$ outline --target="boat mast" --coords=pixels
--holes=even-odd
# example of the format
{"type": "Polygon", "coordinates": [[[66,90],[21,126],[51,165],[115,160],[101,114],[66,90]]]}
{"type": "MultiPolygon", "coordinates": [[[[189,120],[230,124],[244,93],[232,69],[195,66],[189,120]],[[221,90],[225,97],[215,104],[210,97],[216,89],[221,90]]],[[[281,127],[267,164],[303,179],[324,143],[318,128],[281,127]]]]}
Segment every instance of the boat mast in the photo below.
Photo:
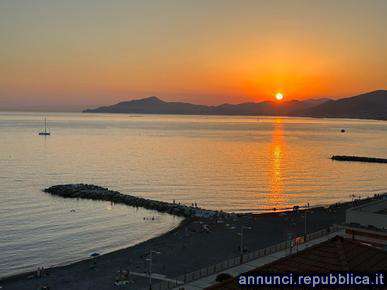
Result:
{"type": "Polygon", "coordinates": [[[47,127],[46,116],[44,120],[45,120],[45,133],[47,133],[47,127]]]}

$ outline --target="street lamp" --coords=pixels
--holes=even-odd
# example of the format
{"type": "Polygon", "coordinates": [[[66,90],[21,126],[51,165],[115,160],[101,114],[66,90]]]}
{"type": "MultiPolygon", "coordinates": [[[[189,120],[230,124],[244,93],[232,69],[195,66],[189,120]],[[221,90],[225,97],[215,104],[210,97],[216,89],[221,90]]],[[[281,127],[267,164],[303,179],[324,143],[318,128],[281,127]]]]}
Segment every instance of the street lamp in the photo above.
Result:
{"type": "Polygon", "coordinates": [[[307,233],[307,211],[309,208],[309,202],[306,206],[305,204],[304,217],[305,222],[304,229],[304,239],[306,243],[307,233]]]}
{"type": "Polygon", "coordinates": [[[149,275],[149,289],[151,290],[152,288],[152,256],[153,252],[155,254],[161,254],[161,252],[155,251],[154,251],[150,249],[149,254],[149,258],[145,259],[148,261],[149,261],[149,267],[148,271],[149,275]]]}
{"type": "Polygon", "coordinates": [[[253,227],[243,226],[242,224],[241,229],[241,230],[239,234],[240,236],[240,247],[241,261],[242,264],[243,260],[243,252],[244,244],[243,246],[244,241],[243,236],[243,232],[246,228],[247,229],[251,230],[252,228],[253,227]]]}

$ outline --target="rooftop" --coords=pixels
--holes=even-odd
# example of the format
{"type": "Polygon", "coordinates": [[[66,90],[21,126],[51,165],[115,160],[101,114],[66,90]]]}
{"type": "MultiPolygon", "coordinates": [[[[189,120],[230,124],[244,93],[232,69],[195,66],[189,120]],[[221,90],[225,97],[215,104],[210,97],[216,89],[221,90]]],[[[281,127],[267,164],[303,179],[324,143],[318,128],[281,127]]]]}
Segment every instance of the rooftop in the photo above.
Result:
{"type": "MultiPolygon", "coordinates": [[[[274,272],[278,273],[291,272],[299,273],[314,272],[319,272],[324,273],[338,271],[350,271],[354,272],[359,271],[371,272],[384,271],[387,269],[387,252],[367,245],[338,236],[294,254],[283,258],[248,272],[250,274],[262,272],[274,272]]],[[[242,289],[238,285],[235,279],[232,279],[207,288],[209,290],[221,290],[242,289]]]]}
{"type": "Polygon", "coordinates": [[[386,215],[387,215],[387,209],[382,209],[384,210],[381,210],[375,213],[379,214],[386,215]]]}
{"type": "Polygon", "coordinates": [[[346,225],[353,225],[357,224],[362,227],[374,228],[376,230],[387,230],[387,220],[385,216],[387,215],[387,199],[378,199],[360,206],[349,209],[346,212],[346,225]]]}
{"type": "Polygon", "coordinates": [[[380,200],[375,200],[356,207],[354,207],[348,210],[349,211],[361,212],[374,213],[379,213],[385,211],[386,213],[387,209],[387,200],[385,199],[378,199],[380,200]]]}

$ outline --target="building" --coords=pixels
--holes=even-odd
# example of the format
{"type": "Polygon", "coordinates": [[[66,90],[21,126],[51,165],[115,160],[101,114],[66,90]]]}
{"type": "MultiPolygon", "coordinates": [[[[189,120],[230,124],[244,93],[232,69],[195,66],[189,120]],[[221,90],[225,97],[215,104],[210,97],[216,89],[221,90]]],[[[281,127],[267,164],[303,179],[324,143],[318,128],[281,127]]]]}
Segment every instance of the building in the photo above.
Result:
{"type": "MultiPolygon", "coordinates": [[[[387,252],[382,250],[355,240],[344,238],[340,236],[336,236],[326,241],[289,256],[280,259],[248,272],[246,275],[262,274],[267,273],[282,273],[291,272],[301,274],[314,272],[319,273],[346,272],[379,272],[386,271],[387,267],[387,252]]],[[[285,289],[278,287],[264,287],[266,288],[243,287],[239,286],[236,278],[234,278],[207,288],[207,290],[222,290],[245,289],[285,289]]],[[[325,289],[334,289],[330,287],[325,289]]]]}
{"type": "Polygon", "coordinates": [[[379,199],[360,206],[349,209],[346,212],[346,223],[342,226],[345,230],[345,237],[347,238],[365,243],[387,250],[387,199],[379,199]]]}

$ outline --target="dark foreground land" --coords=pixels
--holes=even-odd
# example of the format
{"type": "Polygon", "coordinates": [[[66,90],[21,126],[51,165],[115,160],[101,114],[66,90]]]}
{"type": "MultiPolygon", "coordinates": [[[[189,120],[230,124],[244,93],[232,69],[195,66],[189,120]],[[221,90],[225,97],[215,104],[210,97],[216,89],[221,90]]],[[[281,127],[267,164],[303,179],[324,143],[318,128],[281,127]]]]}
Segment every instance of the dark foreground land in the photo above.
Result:
{"type": "MultiPolygon", "coordinates": [[[[218,217],[204,218],[198,217],[186,218],[179,227],[170,232],[137,245],[100,256],[94,259],[90,259],[78,262],[65,266],[47,269],[42,278],[34,278],[31,272],[0,280],[1,290],[34,290],[47,285],[50,290],[83,290],[128,289],[137,290],[147,287],[148,281],[145,277],[131,276],[133,283],[123,286],[114,286],[118,270],[124,269],[139,273],[146,273],[148,265],[145,256],[151,249],[161,253],[154,256],[152,272],[164,275],[169,279],[239,255],[240,236],[238,234],[242,225],[252,227],[252,230],[244,230],[244,241],[248,251],[254,250],[281,242],[304,233],[304,213],[300,211],[290,211],[281,213],[229,215],[218,217]],[[203,230],[203,225],[208,225],[210,231],[203,230]]],[[[313,232],[345,221],[345,210],[352,206],[352,202],[340,204],[336,204],[326,208],[321,207],[308,210],[307,219],[308,232],[313,232]]],[[[154,279],[154,283],[160,282],[154,279]]]]}

